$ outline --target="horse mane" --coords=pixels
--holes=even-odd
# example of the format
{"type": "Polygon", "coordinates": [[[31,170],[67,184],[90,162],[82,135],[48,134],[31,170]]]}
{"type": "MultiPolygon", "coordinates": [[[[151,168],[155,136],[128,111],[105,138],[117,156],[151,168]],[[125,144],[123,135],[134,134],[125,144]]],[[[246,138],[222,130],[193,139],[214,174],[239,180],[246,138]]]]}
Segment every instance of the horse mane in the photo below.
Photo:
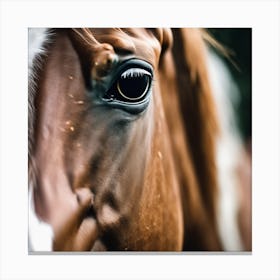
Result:
{"type": "MultiPolygon", "coordinates": [[[[173,35],[172,58],[169,57],[168,68],[173,64],[173,76],[175,88],[179,110],[178,114],[175,118],[172,108],[166,108],[167,120],[171,134],[171,140],[177,172],[181,188],[182,205],[184,213],[185,234],[184,245],[184,250],[221,250],[221,246],[217,231],[216,210],[218,190],[215,143],[219,132],[219,126],[216,114],[216,110],[212,94],[206,66],[206,49],[205,42],[202,35],[202,31],[198,29],[172,29],[173,35]],[[183,136],[177,136],[181,128],[183,131],[183,136]],[[182,127],[176,130],[180,121],[182,122],[182,127]]],[[[168,101],[166,101],[164,106],[168,106],[168,101]]]]}
{"type": "Polygon", "coordinates": [[[86,45],[92,46],[93,45],[100,44],[89,29],[90,28],[72,28],[72,31],[83,40],[81,41],[86,45]]]}

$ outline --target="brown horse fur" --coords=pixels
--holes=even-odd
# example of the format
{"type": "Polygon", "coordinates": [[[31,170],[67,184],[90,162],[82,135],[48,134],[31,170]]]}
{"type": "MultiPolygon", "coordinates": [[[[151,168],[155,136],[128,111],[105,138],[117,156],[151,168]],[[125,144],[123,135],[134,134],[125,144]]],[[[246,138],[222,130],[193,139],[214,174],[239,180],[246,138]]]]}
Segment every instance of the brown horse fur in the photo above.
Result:
{"type": "MultiPolygon", "coordinates": [[[[62,207],[66,200],[75,208],[76,204],[71,201],[73,193],[81,188],[89,188],[94,195],[93,211],[85,218],[97,221],[98,235],[95,227],[93,236],[97,235],[86,248],[94,250],[135,250],[139,251],[222,250],[217,230],[216,217],[217,183],[215,155],[215,144],[218,127],[205,61],[205,46],[200,29],[113,29],[60,29],[52,30],[53,37],[37,83],[37,91],[34,101],[36,109],[34,131],[29,157],[31,180],[34,186],[35,208],[38,217],[53,227],[55,236],[60,222],[68,208],[62,207]],[[88,84],[90,80],[104,81],[118,62],[135,56],[150,63],[154,69],[153,93],[149,106],[145,112],[135,117],[116,109],[110,110],[98,106],[91,100],[92,96],[88,84]]],[[[55,239],[54,250],[72,250],[71,246],[65,247],[61,244],[65,239],[55,239]]],[[[86,216],[78,216],[82,221],[86,216]]]]}
{"type": "Polygon", "coordinates": [[[215,113],[215,108],[209,83],[205,59],[206,54],[205,43],[202,38],[200,30],[194,29],[173,29],[173,47],[166,59],[166,66],[167,70],[163,70],[163,77],[161,81],[162,91],[165,92],[165,85],[169,84],[168,92],[164,95],[165,103],[165,111],[168,116],[167,120],[171,134],[172,146],[181,187],[184,212],[184,220],[185,230],[184,249],[189,250],[217,250],[221,249],[216,228],[216,207],[217,185],[215,157],[215,141],[218,131],[218,125],[215,113]],[[170,68],[172,64],[172,68],[173,75],[170,75],[170,68]],[[169,96],[172,91],[172,102],[169,96]],[[166,77],[170,78],[167,82],[166,77]]]}

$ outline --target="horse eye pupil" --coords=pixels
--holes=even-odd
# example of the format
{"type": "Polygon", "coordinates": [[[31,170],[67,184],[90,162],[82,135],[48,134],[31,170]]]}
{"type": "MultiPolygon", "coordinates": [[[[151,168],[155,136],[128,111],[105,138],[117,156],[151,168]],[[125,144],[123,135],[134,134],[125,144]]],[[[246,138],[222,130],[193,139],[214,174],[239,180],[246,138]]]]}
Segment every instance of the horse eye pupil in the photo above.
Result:
{"type": "Polygon", "coordinates": [[[125,98],[129,100],[139,101],[140,99],[144,97],[147,92],[149,88],[150,81],[150,77],[147,75],[141,75],[143,76],[133,77],[124,77],[126,78],[121,77],[118,82],[118,90],[121,95],[125,98]]]}

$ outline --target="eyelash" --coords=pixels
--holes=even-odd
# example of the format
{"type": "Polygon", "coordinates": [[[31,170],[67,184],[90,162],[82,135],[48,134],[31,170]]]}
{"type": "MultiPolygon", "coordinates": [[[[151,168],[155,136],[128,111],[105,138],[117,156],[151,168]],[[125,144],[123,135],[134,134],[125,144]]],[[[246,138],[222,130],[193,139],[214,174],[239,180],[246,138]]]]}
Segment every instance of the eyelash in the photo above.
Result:
{"type": "Polygon", "coordinates": [[[121,74],[120,78],[126,79],[127,78],[132,78],[143,77],[145,75],[150,75],[148,76],[152,75],[147,71],[143,69],[139,68],[131,68],[125,71],[125,72],[121,74]]]}

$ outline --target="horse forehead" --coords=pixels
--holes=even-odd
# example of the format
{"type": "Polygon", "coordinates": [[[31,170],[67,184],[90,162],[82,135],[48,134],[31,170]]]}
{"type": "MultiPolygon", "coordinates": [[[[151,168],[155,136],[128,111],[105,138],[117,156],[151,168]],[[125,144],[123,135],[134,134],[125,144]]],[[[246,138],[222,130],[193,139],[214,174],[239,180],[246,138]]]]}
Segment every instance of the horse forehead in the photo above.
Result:
{"type": "Polygon", "coordinates": [[[97,29],[90,29],[94,37],[101,43],[107,43],[111,45],[117,52],[124,53],[128,53],[134,56],[145,60],[151,63],[155,67],[158,62],[162,47],[163,29],[159,28],[148,29],[144,28],[99,28],[97,29]]]}

